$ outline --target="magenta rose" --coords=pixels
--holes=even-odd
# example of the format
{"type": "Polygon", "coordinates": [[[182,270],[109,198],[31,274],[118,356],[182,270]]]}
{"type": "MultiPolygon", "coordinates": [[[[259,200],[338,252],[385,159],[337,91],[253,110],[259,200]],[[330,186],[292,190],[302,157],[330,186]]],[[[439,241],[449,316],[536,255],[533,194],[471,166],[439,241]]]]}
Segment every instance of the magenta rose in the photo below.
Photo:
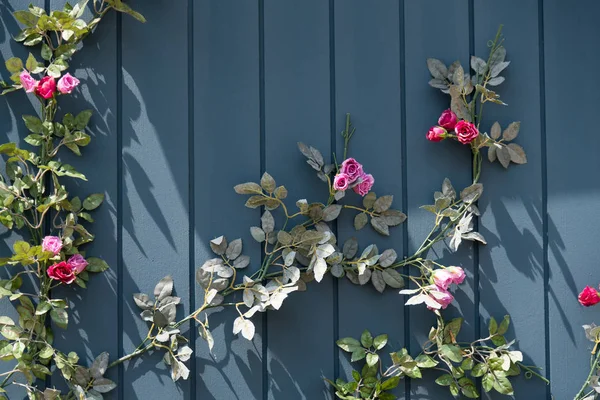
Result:
{"type": "Polygon", "coordinates": [[[458,141],[463,144],[468,144],[472,142],[479,134],[477,127],[473,124],[467,121],[461,120],[456,124],[455,128],[455,132],[457,136],[458,141]]]}
{"type": "Polygon", "coordinates": [[[600,302],[600,294],[592,287],[586,286],[583,290],[578,296],[578,300],[580,304],[586,307],[589,307],[596,304],[600,302]]]}
{"type": "Polygon", "coordinates": [[[42,245],[42,249],[45,251],[51,252],[55,255],[59,254],[62,248],[62,242],[60,238],[55,236],[47,236],[43,238],[42,245]]]}
{"type": "Polygon", "coordinates": [[[372,187],[374,183],[374,179],[372,175],[370,174],[365,174],[363,173],[359,179],[359,183],[357,185],[353,187],[353,190],[358,194],[364,197],[367,193],[368,194],[372,187]]]}
{"type": "Polygon", "coordinates": [[[438,126],[434,126],[433,128],[432,126],[426,135],[427,139],[433,142],[438,142],[444,140],[446,137],[447,131],[443,128],[438,126]]]}
{"type": "Polygon", "coordinates": [[[78,86],[80,82],[79,80],[68,73],[67,73],[59,79],[57,86],[58,90],[63,94],[67,94],[71,93],[74,88],[78,86]]]}
{"type": "Polygon", "coordinates": [[[451,109],[446,109],[441,115],[438,120],[439,125],[447,130],[453,130],[455,127],[458,121],[458,119],[456,115],[451,109]]]}
{"type": "Polygon", "coordinates": [[[436,286],[441,289],[446,290],[450,285],[450,284],[454,283],[454,276],[446,269],[438,269],[433,271],[432,276],[433,281],[436,286]]]}
{"type": "Polygon", "coordinates": [[[82,272],[87,267],[88,263],[81,254],[76,254],[69,258],[67,262],[75,274],[78,274],[82,272]]]}
{"type": "Polygon", "coordinates": [[[47,274],[51,279],[59,281],[63,283],[68,284],[72,283],[76,278],[75,274],[72,268],[68,264],[67,262],[63,261],[56,264],[51,265],[47,270],[47,274]]]}
{"type": "Polygon", "coordinates": [[[457,285],[462,284],[465,279],[466,275],[463,269],[459,267],[453,266],[446,268],[446,270],[452,277],[452,282],[457,285]]]}
{"type": "Polygon", "coordinates": [[[54,78],[49,76],[45,76],[47,77],[42,78],[36,88],[36,93],[44,99],[48,99],[52,98],[56,89],[56,84],[54,78]]]}
{"type": "Polygon", "coordinates": [[[343,173],[338,173],[334,178],[333,186],[335,190],[340,191],[344,191],[348,188],[350,183],[347,175],[343,173]]]}
{"type": "Polygon", "coordinates": [[[32,93],[37,87],[38,85],[38,81],[33,78],[28,71],[24,70],[22,71],[20,75],[20,80],[24,90],[28,93],[32,93]]]}
{"type": "Polygon", "coordinates": [[[356,182],[363,174],[363,166],[359,163],[353,158],[348,158],[341,163],[340,173],[344,174],[348,177],[349,184],[356,182]]]}

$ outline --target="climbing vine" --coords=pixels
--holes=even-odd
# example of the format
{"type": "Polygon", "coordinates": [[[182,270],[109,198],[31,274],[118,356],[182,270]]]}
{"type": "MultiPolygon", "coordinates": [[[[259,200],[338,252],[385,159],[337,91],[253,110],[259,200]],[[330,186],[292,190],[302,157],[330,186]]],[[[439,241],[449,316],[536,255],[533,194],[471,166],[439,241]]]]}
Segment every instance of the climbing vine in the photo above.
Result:
{"type": "Polygon", "coordinates": [[[193,353],[181,331],[188,322],[194,323],[211,351],[215,344],[209,327],[209,309],[232,307],[238,312],[232,330],[250,340],[256,332],[252,317],[258,312],[280,309],[290,293],[304,290],[311,281],[321,282],[326,273],[362,286],[370,283],[379,293],[389,288],[411,296],[406,305],[423,304],[437,316],[437,326],[432,329],[421,353],[414,358],[404,349],[391,354],[391,366],[385,370],[379,352],[386,347],[387,335],[373,337],[366,330],[359,340],[347,337],[338,341],[339,348],[350,353],[353,362],[365,362],[363,369],[352,373],[353,382],[331,381],[339,398],[394,399],[390,392],[403,376],[421,378],[421,369],[432,368],[443,372],[435,381],[456,396],[480,397],[473,378],[482,377],[482,388],[510,395],[513,391],[509,378],[520,374],[537,375],[535,368],[523,364],[522,355],[504,337],[510,320],[506,316],[500,324],[491,318],[488,336],[467,344],[457,341],[462,320],[443,321],[441,311],[453,302],[451,287],[461,284],[466,276],[461,267],[443,265],[440,260],[428,259],[428,249],[443,241],[455,252],[464,240],[485,243],[484,237],[474,230],[473,220],[480,214],[476,204],[484,189],[479,181],[484,147],[490,161],[498,160],[504,167],[527,162],[523,149],[513,142],[519,131],[519,122],[508,125],[504,132],[496,122],[488,134],[480,131],[483,106],[488,102],[504,104],[490,88],[503,82],[500,73],[508,66],[500,32],[491,44],[489,59],[471,58],[472,75],[457,62],[447,68],[440,60],[427,60],[433,79],[429,84],[451,95],[451,106],[427,134],[429,141],[456,140],[473,152],[473,183],[458,193],[447,178],[430,205],[422,206],[435,217],[431,231],[413,255],[401,260],[393,249],[379,250],[376,244],[360,245],[354,237],[339,242],[331,226],[343,211],[353,213],[356,230],[369,227],[385,237],[406,220],[406,215],[393,207],[393,195],[378,196],[371,190],[376,178],[367,172],[368,167],[348,155],[350,141],[355,132],[348,114],[343,132],[344,152],[339,162],[328,163],[316,148],[299,142],[298,148],[325,188],[322,200],[300,199],[289,205],[287,189],[266,172],[258,182],[245,182],[234,187],[237,194],[248,196],[245,206],[264,209],[259,226],[250,227],[250,234],[263,250],[260,266],[249,273],[250,258],[243,254],[242,239],[229,240],[223,235],[209,242],[215,256],[197,269],[196,280],[204,297],[201,307],[177,321],[177,307],[182,300],[173,295],[174,281],[168,276],[159,281],[151,295],[139,293],[132,297],[149,329],[146,336],[133,352],[111,362],[108,353],[101,353],[90,366],[81,365],[76,352],[64,352],[53,346],[54,328],[66,329],[69,319],[68,299],[55,298],[53,289],[74,284],[85,288],[91,274],[105,271],[109,267],[103,260],[87,255],[84,246],[95,239],[87,228],[93,221],[92,212],[102,204],[104,196],[98,192],[83,199],[70,196],[66,185],[70,179],[87,179],[72,166],[58,161],[60,153],[68,151],[80,156],[91,139],[86,130],[92,114],[89,110],[59,115],[58,102],[77,88],[79,80],[67,72],[69,59],[80,49],[80,44],[110,10],[124,12],[143,22],[144,18],[120,0],[94,0],[92,19],[83,20],[88,0],[48,13],[34,6],[14,14],[25,27],[14,39],[40,50],[40,61],[31,52],[25,61],[13,57],[5,62],[13,83],[3,83],[3,95],[19,89],[31,94],[40,103],[40,116],[24,115],[23,122],[30,133],[23,140],[38,151],[20,148],[14,143],[0,144],[0,154],[4,154],[6,176],[0,177],[0,222],[9,229],[29,231],[29,241],[15,241],[13,255],[0,261],[10,270],[10,277],[0,281],[0,296],[16,304],[19,320],[0,316],[0,359],[17,361],[13,369],[1,375],[0,393],[10,384],[23,387],[31,399],[99,399],[117,385],[103,376],[107,369],[148,352],[163,352],[173,380],[189,378],[187,363],[193,353]],[[58,368],[68,387],[66,394],[38,383],[58,368]],[[362,207],[343,203],[344,196],[362,196],[362,207]]]}

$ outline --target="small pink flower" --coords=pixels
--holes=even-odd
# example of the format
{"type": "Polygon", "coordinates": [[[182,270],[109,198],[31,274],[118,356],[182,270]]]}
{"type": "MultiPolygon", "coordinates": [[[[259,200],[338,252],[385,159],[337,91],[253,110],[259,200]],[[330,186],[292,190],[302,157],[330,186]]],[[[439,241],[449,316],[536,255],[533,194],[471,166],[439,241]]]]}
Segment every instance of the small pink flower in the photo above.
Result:
{"type": "Polygon", "coordinates": [[[349,158],[345,160],[341,163],[340,173],[341,173],[346,175],[350,185],[351,184],[357,181],[363,174],[363,166],[359,163],[353,158],[349,158]]]}
{"type": "Polygon", "coordinates": [[[428,289],[428,295],[432,301],[426,301],[426,303],[430,309],[446,309],[448,305],[450,305],[454,299],[451,293],[445,290],[434,285],[432,285],[425,288],[428,289]]]}
{"type": "Polygon", "coordinates": [[[450,284],[454,283],[454,277],[451,272],[446,269],[437,269],[433,271],[432,276],[434,284],[439,288],[445,290],[450,286],[450,284]]]}
{"type": "Polygon", "coordinates": [[[458,119],[456,115],[451,109],[446,109],[441,115],[438,120],[438,124],[442,127],[448,130],[453,130],[455,127],[458,121],[458,119]]]}
{"type": "Polygon", "coordinates": [[[457,136],[458,141],[463,144],[468,144],[472,142],[479,134],[477,127],[473,124],[467,121],[461,120],[456,124],[455,128],[455,132],[457,136]]]}
{"type": "Polygon", "coordinates": [[[349,179],[347,175],[343,173],[338,173],[334,178],[333,186],[335,190],[340,191],[344,191],[348,189],[349,183],[349,179]]]}
{"type": "Polygon", "coordinates": [[[59,79],[57,86],[60,93],[65,94],[71,93],[74,88],[78,86],[80,82],[79,80],[68,73],[67,73],[59,79]]]}
{"type": "Polygon", "coordinates": [[[42,249],[45,251],[53,253],[55,255],[59,254],[62,248],[62,242],[60,238],[55,236],[47,236],[43,238],[42,245],[42,249]]]}
{"type": "Polygon", "coordinates": [[[69,258],[67,262],[68,264],[74,272],[76,274],[78,274],[82,272],[87,267],[88,263],[81,254],[76,254],[69,258]]]}
{"type": "Polygon", "coordinates": [[[358,194],[364,197],[367,193],[368,194],[372,187],[374,183],[374,179],[372,175],[370,174],[365,174],[363,173],[359,179],[359,183],[357,185],[353,187],[353,190],[358,194]]]}
{"type": "Polygon", "coordinates": [[[22,71],[20,75],[20,80],[24,90],[28,93],[32,93],[37,87],[38,85],[38,81],[33,78],[28,71],[24,70],[22,71]]]}
{"type": "Polygon", "coordinates": [[[463,269],[459,267],[453,266],[446,268],[446,270],[452,277],[452,282],[457,285],[462,284],[465,279],[466,275],[463,269]]]}
{"type": "Polygon", "coordinates": [[[54,78],[49,76],[45,76],[45,77],[41,79],[36,89],[36,93],[40,96],[45,99],[49,99],[53,97],[56,89],[56,84],[54,78]]]}
{"type": "Polygon", "coordinates": [[[433,128],[432,126],[426,135],[427,139],[433,142],[438,142],[443,140],[446,138],[447,132],[444,128],[438,126],[434,126],[433,128]]]}

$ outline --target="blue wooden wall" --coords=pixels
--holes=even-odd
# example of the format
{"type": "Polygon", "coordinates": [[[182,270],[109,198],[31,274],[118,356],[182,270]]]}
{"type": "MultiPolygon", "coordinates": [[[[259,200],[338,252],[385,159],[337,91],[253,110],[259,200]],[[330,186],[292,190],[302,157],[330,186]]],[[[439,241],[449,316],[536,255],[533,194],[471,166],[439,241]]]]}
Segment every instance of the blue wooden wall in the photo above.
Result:
{"type": "MultiPolygon", "coordinates": [[[[133,292],[149,291],[162,276],[172,274],[186,313],[200,302],[194,283],[194,271],[211,253],[207,241],[221,234],[249,239],[248,227],[257,223],[259,212],[247,209],[231,188],[237,183],[257,179],[265,169],[289,188],[289,199],[318,196],[320,186],[294,146],[298,139],[318,147],[325,155],[341,148],[340,136],[346,111],[352,113],[357,133],[350,150],[376,177],[375,192],[392,194],[410,219],[385,240],[367,229],[356,234],[361,241],[374,240],[407,256],[426,235],[430,219],[418,206],[427,203],[445,176],[461,187],[470,183],[470,154],[453,143],[431,144],[423,135],[447,106],[448,98],[428,86],[427,56],[468,64],[470,54],[486,54],[486,43],[503,23],[510,64],[500,91],[509,108],[487,108],[488,123],[523,121],[518,142],[525,147],[530,163],[505,171],[497,164],[484,166],[481,230],[489,242],[485,247],[464,247],[455,255],[440,247],[434,251],[449,264],[462,265],[469,273],[449,314],[466,317],[465,340],[485,331],[488,317],[511,314],[514,324],[508,335],[517,337],[527,361],[543,367],[552,384],[520,378],[516,384],[516,399],[570,399],[586,375],[589,346],[580,325],[600,320],[598,310],[581,308],[575,297],[584,284],[597,284],[600,249],[595,240],[600,216],[600,188],[597,132],[600,85],[597,78],[600,4],[594,0],[516,0],[131,0],[131,5],[148,17],[145,26],[126,16],[109,15],[73,62],[83,85],[68,105],[72,109],[94,108],[92,145],[85,149],[86,161],[71,160],[90,180],[75,187],[74,192],[105,191],[108,200],[97,214],[91,253],[106,258],[112,270],[90,282],[89,290],[70,293],[75,322],[57,338],[59,347],[74,349],[88,358],[107,350],[114,358],[134,349],[146,328],[130,298],[133,292]]],[[[212,320],[216,344],[213,358],[202,341],[191,335],[196,351],[190,380],[173,385],[157,354],[127,364],[111,375],[120,382],[111,399],[332,399],[321,377],[346,376],[351,369],[348,359],[334,347],[335,338],[359,334],[365,326],[375,333],[389,333],[391,346],[418,350],[434,320],[422,307],[403,308],[403,298],[393,290],[381,295],[371,289],[329,279],[289,298],[281,311],[256,316],[257,334],[252,342],[231,335],[232,313],[223,312],[212,320]]],[[[0,99],[0,142],[22,140],[21,114],[35,112],[31,99],[21,93],[0,99]]],[[[9,38],[19,29],[9,12],[26,7],[30,0],[4,0],[0,5],[0,52],[3,59],[27,53],[9,38]]],[[[402,382],[396,393],[403,399],[445,399],[451,396],[428,376],[421,382],[402,382]]],[[[349,215],[337,221],[340,239],[355,235],[349,215]]],[[[3,233],[0,248],[4,256],[18,235],[3,233]]],[[[244,250],[255,260],[260,258],[259,246],[247,240],[244,250]]],[[[64,0],[33,0],[33,4],[55,8],[64,0]]],[[[13,313],[9,304],[1,303],[2,313],[13,313]]]]}

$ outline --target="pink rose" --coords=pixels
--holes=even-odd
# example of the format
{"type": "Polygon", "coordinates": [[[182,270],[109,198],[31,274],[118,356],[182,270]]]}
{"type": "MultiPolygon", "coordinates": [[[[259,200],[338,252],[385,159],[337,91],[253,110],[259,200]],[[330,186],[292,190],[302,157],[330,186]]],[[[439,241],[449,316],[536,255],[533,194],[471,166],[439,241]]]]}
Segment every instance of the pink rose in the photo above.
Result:
{"type": "Polygon", "coordinates": [[[466,275],[463,269],[459,267],[452,266],[445,269],[452,277],[452,282],[457,285],[462,284],[465,279],[466,275]]]}
{"type": "Polygon", "coordinates": [[[582,306],[588,307],[596,304],[600,302],[600,294],[593,288],[587,285],[579,295],[578,300],[582,306]]]}
{"type": "Polygon", "coordinates": [[[37,87],[38,85],[38,81],[33,78],[28,71],[24,70],[22,71],[20,75],[20,80],[24,90],[28,93],[32,93],[37,87]]]}
{"type": "Polygon", "coordinates": [[[438,124],[442,127],[448,130],[453,130],[455,127],[458,121],[458,119],[456,115],[451,109],[446,109],[441,115],[438,120],[438,124]]]}
{"type": "Polygon", "coordinates": [[[59,254],[62,248],[62,242],[60,238],[55,236],[47,236],[43,238],[42,245],[42,249],[45,251],[51,252],[55,255],[59,254]]]}
{"type": "Polygon", "coordinates": [[[431,301],[427,301],[428,307],[430,309],[446,309],[449,304],[451,304],[454,299],[451,293],[434,285],[429,286],[424,288],[427,290],[427,294],[433,302],[431,301]]]}
{"type": "Polygon", "coordinates": [[[47,274],[51,279],[59,281],[66,284],[69,284],[75,281],[76,277],[73,270],[71,268],[66,262],[63,261],[56,264],[54,264],[48,267],[47,274]]]}
{"type": "Polygon", "coordinates": [[[364,197],[367,193],[368,194],[372,187],[374,183],[374,179],[372,175],[370,174],[365,174],[363,173],[359,179],[359,183],[357,185],[353,187],[353,190],[358,194],[364,197]]]}
{"type": "Polygon", "coordinates": [[[477,127],[473,124],[467,121],[461,120],[456,124],[455,129],[457,136],[458,141],[463,144],[468,144],[476,138],[479,134],[477,127]]]}
{"type": "Polygon", "coordinates": [[[44,99],[48,99],[52,98],[56,89],[56,84],[54,78],[49,76],[45,76],[47,77],[42,78],[36,88],[36,93],[44,99]]]}
{"type": "Polygon", "coordinates": [[[88,263],[81,254],[76,254],[69,258],[67,262],[75,274],[79,274],[80,273],[87,267],[88,263]]]}
{"type": "Polygon", "coordinates": [[[57,86],[60,93],[65,94],[71,93],[74,88],[78,86],[80,82],[79,80],[68,73],[67,73],[59,79],[57,86]]]}
{"type": "Polygon", "coordinates": [[[433,281],[438,288],[445,290],[450,286],[450,284],[454,283],[454,276],[446,269],[435,269],[432,274],[433,281]]]}
{"type": "Polygon", "coordinates": [[[341,163],[340,173],[341,173],[346,175],[350,185],[355,182],[363,175],[363,166],[359,163],[353,158],[349,158],[345,160],[341,163]]]}
{"type": "Polygon", "coordinates": [[[347,188],[348,190],[349,182],[350,184],[349,179],[347,175],[343,173],[338,173],[334,178],[333,186],[335,190],[340,191],[345,191],[347,188]]]}
{"type": "Polygon", "coordinates": [[[444,140],[446,137],[447,131],[443,128],[438,126],[434,126],[433,128],[432,126],[426,135],[427,139],[433,142],[438,142],[444,140]]]}

